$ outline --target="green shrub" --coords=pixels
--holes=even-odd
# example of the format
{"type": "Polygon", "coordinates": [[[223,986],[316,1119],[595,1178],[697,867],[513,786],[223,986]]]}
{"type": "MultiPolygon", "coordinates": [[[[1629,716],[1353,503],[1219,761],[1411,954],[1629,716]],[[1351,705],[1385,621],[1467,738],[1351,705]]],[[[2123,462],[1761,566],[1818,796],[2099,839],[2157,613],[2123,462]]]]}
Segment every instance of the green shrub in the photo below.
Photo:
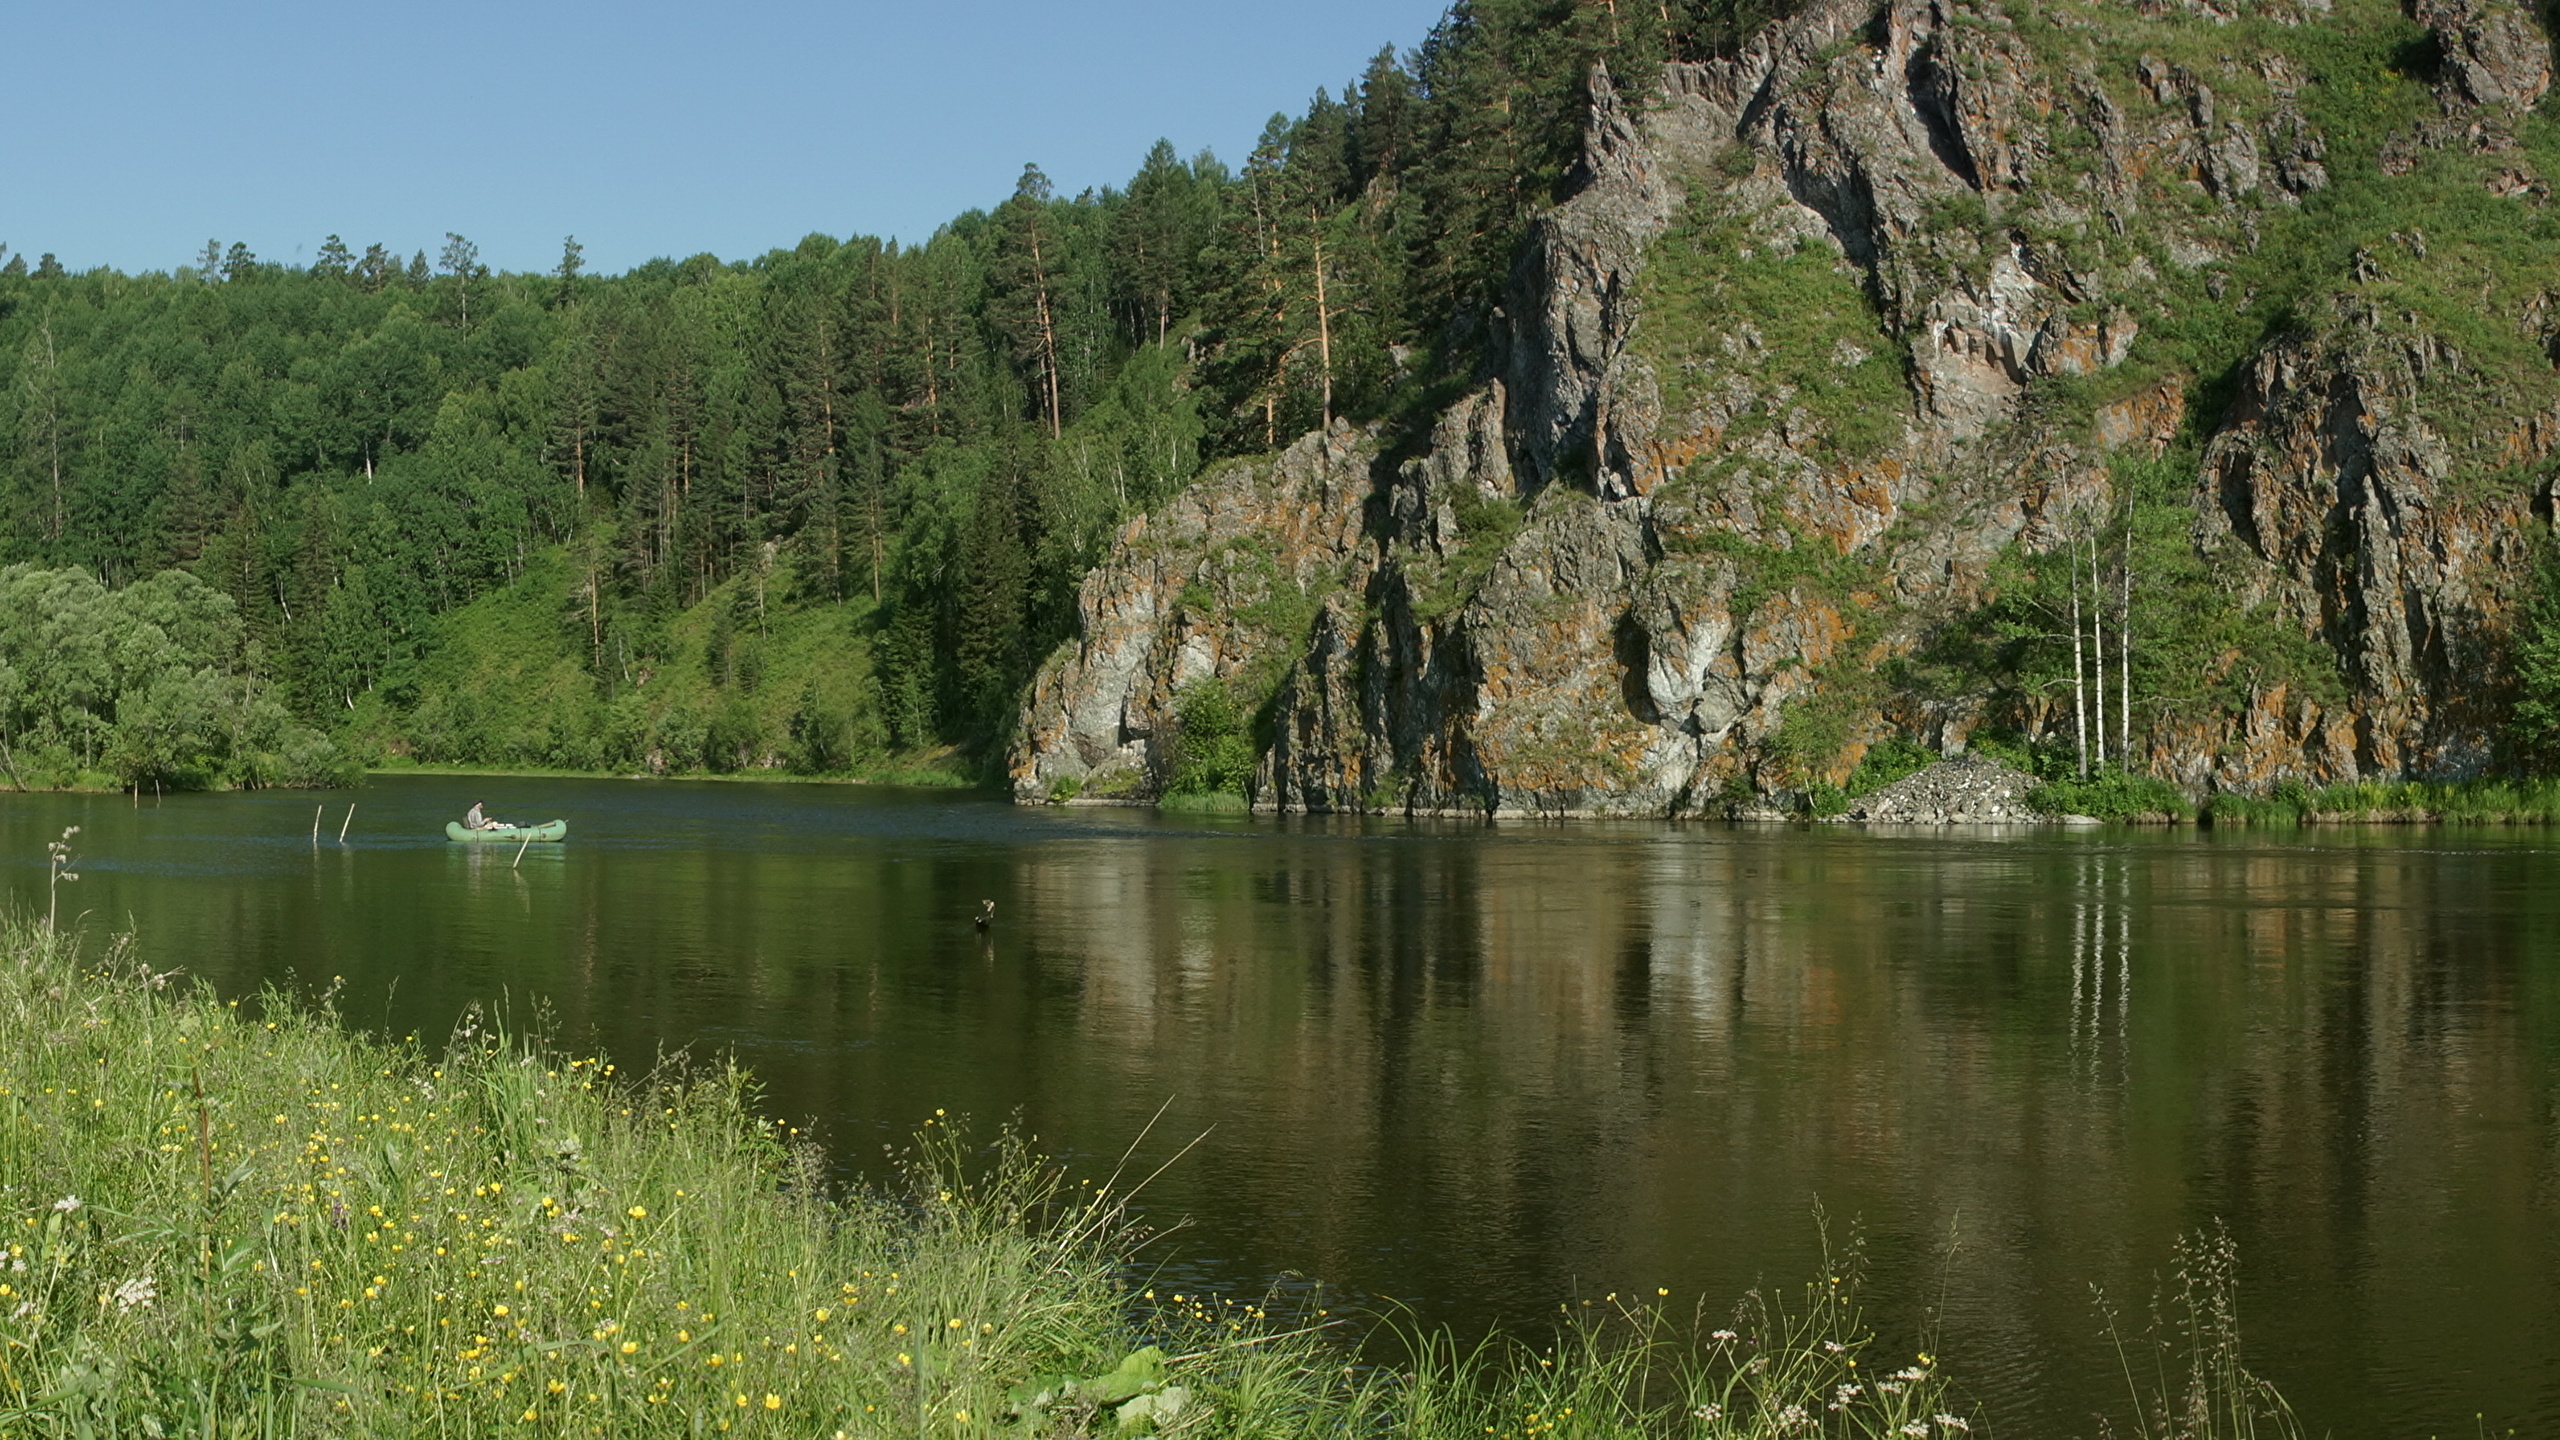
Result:
{"type": "Polygon", "coordinates": [[[2110,820],[2156,815],[2184,818],[2194,814],[2193,802],[2178,787],[2155,777],[2107,768],[2087,780],[2057,779],[2038,784],[2029,794],[2029,804],[2045,814],[2075,814],[2110,820]]]}
{"type": "Polygon", "coordinates": [[[1877,742],[1868,748],[1844,788],[1847,798],[1857,798],[1884,788],[1937,762],[1939,755],[1924,745],[1901,737],[1892,737],[1877,742]]]}
{"type": "Polygon", "coordinates": [[[1247,717],[1227,683],[1213,678],[1195,682],[1178,696],[1172,759],[1165,791],[1168,795],[1226,794],[1241,797],[1250,783],[1258,758],[1247,717]]]}

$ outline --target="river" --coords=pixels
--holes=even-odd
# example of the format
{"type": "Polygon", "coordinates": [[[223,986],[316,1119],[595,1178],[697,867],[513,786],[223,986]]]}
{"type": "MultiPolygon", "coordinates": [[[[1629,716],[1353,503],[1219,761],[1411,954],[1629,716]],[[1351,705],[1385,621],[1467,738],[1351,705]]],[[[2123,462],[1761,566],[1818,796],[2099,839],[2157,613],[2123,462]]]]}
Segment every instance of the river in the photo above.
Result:
{"type": "Polygon", "coordinates": [[[350,1022],[439,1041],[476,1006],[640,1067],[668,1048],[734,1054],[765,1081],[773,1114],[814,1127],[849,1173],[865,1173],[938,1107],[989,1131],[1011,1120],[1097,1179],[1131,1146],[1145,1170],[1192,1146],[1144,1195],[1165,1281],[1244,1293],[1310,1281],[1441,1324],[1537,1330],[1569,1298],[1659,1287],[1720,1312],[1754,1284],[1797,1285],[1854,1229],[1863,1233],[1875,1328],[1898,1347],[1936,1324],[1936,1348],[2000,1436],[2085,1436],[2128,1408],[2091,1287],[2139,1318],[2180,1234],[2220,1221],[2238,1241],[2249,1360],[2287,1393],[2317,1436],[2554,1433],[2560,1418],[2560,837],[2535,830],[1889,832],[1830,827],[1238,818],[1013,807],[981,797],[860,787],[385,776],[352,793],[143,797],[0,795],[0,879],[21,905],[43,903],[42,843],[77,823],[80,881],[62,894],[96,940],[131,929],[145,957],[243,995],[269,985],[336,995],[350,1022]],[[569,819],[569,843],[524,851],[448,844],[440,827],[477,798],[508,819],[569,819]]]}

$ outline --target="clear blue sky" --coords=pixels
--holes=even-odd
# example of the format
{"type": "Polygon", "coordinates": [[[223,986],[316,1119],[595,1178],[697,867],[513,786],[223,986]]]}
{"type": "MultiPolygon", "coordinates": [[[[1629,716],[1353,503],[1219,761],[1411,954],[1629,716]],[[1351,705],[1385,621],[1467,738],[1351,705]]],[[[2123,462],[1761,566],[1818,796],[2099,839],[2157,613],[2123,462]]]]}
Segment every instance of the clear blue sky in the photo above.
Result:
{"type": "Polygon", "coordinates": [[[178,4],[98,2],[9,7],[7,78],[0,83],[0,242],[30,256],[51,250],[70,268],[169,269],[191,261],[209,238],[244,242],[262,258],[305,264],[326,234],[434,255],[447,230],[468,235],[497,268],[547,270],[574,232],[592,270],[617,271],[658,255],[749,258],[815,231],[921,239],[950,216],[1005,199],[1026,160],[1039,162],[1063,195],[1126,181],[1156,137],[1239,163],[1273,111],[1298,112],[1319,85],[1338,93],[1382,45],[1416,46],[1447,0],[1136,0],[1132,3],[704,3],[178,4]]]}

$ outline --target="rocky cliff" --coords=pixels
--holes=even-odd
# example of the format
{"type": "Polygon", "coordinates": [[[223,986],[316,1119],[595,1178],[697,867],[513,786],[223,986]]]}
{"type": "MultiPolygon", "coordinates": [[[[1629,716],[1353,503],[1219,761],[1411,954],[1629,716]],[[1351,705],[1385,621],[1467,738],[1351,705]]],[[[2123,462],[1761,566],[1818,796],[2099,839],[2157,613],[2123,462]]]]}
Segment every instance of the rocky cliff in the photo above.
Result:
{"type": "Polygon", "coordinates": [[[2473,772],[2500,762],[2506,626],[2548,524],[2560,410],[2560,310],[2540,287],[2554,252],[2540,114],[2552,49],[2535,19],[2506,0],[2424,0],[2410,13],[2365,0],[1831,1],[1771,26],[1733,57],[1626,81],[1598,74],[1574,191],[1528,237],[1475,389],[1439,415],[1424,446],[1345,426],[1210,474],[1164,511],[1130,525],[1080,592],[1081,637],[1038,676],[1010,764],[1018,796],[1153,795],[1175,777],[1183,696],[1220,684],[1256,715],[1253,802],[1281,809],[1680,814],[1787,805],[1846,778],[1887,737],[1959,754],[1980,734],[2032,748],[2078,737],[2075,707],[2106,706],[2099,753],[2194,790],[2473,772]]]}

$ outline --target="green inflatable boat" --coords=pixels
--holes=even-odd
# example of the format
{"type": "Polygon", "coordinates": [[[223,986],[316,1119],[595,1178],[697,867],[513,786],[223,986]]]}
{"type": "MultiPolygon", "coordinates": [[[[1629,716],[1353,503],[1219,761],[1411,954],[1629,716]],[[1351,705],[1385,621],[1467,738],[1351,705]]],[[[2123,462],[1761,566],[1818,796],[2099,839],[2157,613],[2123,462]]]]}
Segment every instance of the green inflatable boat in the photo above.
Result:
{"type": "Polygon", "coordinates": [[[502,825],[480,830],[471,830],[456,822],[448,822],[446,829],[449,841],[470,843],[497,843],[514,844],[559,842],[565,839],[567,828],[565,820],[556,819],[539,825],[525,826],[502,825]]]}

